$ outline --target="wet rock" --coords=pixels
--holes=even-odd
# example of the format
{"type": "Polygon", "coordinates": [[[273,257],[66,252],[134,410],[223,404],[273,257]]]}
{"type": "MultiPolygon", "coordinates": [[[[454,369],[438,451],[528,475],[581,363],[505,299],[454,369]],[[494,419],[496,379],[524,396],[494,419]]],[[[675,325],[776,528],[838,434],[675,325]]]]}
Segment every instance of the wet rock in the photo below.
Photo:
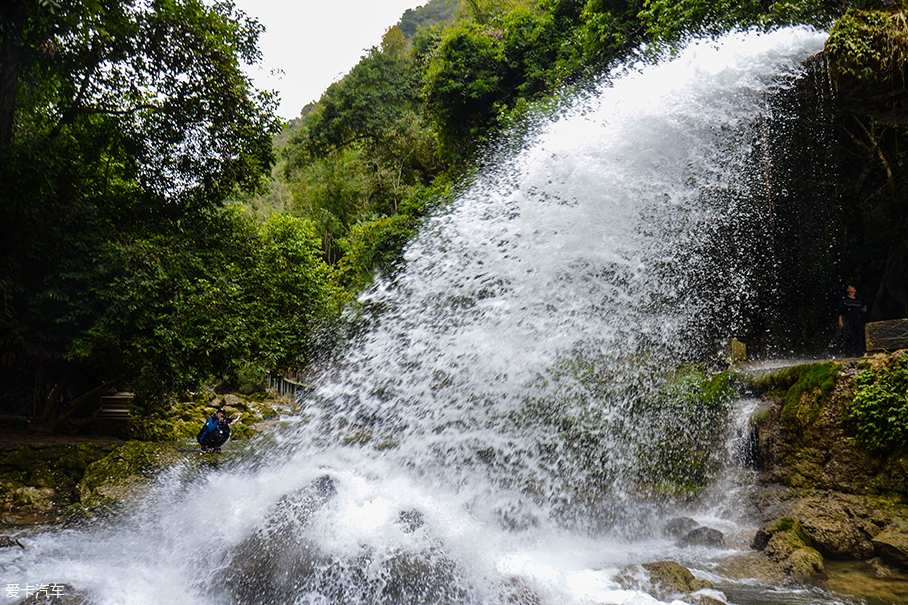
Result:
{"type": "Polygon", "coordinates": [[[336,484],[332,478],[325,476],[314,481],[306,487],[282,497],[262,528],[242,542],[234,549],[229,567],[225,573],[224,585],[232,600],[240,605],[245,604],[292,602],[300,587],[316,574],[317,569],[329,566],[329,561],[319,553],[317,546],[307,538],[303,530],[309,523],[312,515],[336,494],[336,484]]]}
{"type": "Polygon", "coordinates": [[[724,535],[720,531],[707,527],[699,527],[688,532],[678,541],[678,545],[683,547],[692,546],[707,546],[719,548],[724,547],[724,535]]]}
{"type": "MultiPolygon", "coordinates": [[[[90,605],[92,601],[88,597],[77,591],[69,584],[54,583],[38,586],[33,592],[18,604],[21,605],[90,605]]],[[[24,590],[18,592],[19,596],[24,596],[24,590]]],[[[9,594],[9,585],[6,586],[7,593],[9,594]]]]}
{"type": "Polygon", "coordinates": [[[865,562],[873,571],[875,576],[880,579],[895,578],[902,580],[908,580],[905,576],[904,572],[888,565],[879,557],[875,557],[865,562]]]}
{"type": "MultiPolygon", "coordinates": [[[[211,590],[225,592],[220,600],[238,605],[259,605],[263,603],[292,603],[303,593],[328,603],[366,602],[397,604],[422,603],[457,604],[468,600],[463,587],[468,584],[459,572],[456,564],[435,541],[423,548],[389,551],[377,550],[364,545],[351,545],[341,554],[326,550],[311,537],[311,525],[316,514],[327,507],[333,506],[337,488],[335,481],[327,475],[282,498],[260,528],[235,547],[229,555],[222,579],[211,590]]],[[[414,531],[425,524],[422,515],[415,511],[404,511],[399,518],[403,531],[414,531]]],[[[523,602],[532,605],[532,599],[525,595],[523,602]]]]}
{"type": "Polygon", "coordinates": [[[811,545],[825,556],[838,559],[866,559],[874,555],[875,548],[871,541],[873,531],[878,534],[880,530],[874,523],[875,511],[867,505],[866,499],[857,496],[827,492],[800,500],[788,509],[785,516],[797,519],[803,526],[811,539],[811,545]]]}
{"type": "Polygon", "coordinates": [[[788,579],[778,564],[767,557],[761,552],[750,552],[728,559],[720,564],[719,569],[720,574],[733,579],[755,579],[768,584],[782,584],[788,579]]]}
{"type": "Polygon", "coordinates": [[[404,533],[412,533],[423,526],[425,524],[423,516],[419,511],[413,510],[401,511],[398,518],[398,523],[404,533]]]}
{"type": "Polygon", "coordinates": [[[685,567],[674,561],[662,561],[640,565],[627,566],[614,578],[623,588],[646,592],[661,601],[670,601],[678,599],[698,605],[716,605],[725,603],[721,593],[710,590],[714,587],[708,580],[698,579],[685,567]]]}
{"type": "Polygon", "coordinates": [[[0,548],[21,547],[19,548],[25,549],[25,546],[18,540],[12,538],[8,536],[0,536],[0,548]]]}
{"type": "Polygon", "coordinates": [[[880,557],[886,564],[894,566],[900,569],[908,569],[908,524],[900,519],[899,522],[893,523],[878,533],[878,535],[872,539],[872,544],[877,548],[880,557]]]}
{"type": "Polygon", "coordinates": [[[667,537],[677,539],[681,538],[699,526],[699,523],[690,517],[677,517],[668,520],[663,527],[663,534],[667,537]]]}
{"type": "Polygon", "coordinates": [[[223,396],[223,407],[226,409],[231,408],[235,411],[245,410],[247,407],[246,402],[238,396],[233,394],[228,393],[223,396]]]}
{"type": "Polygon", "coordinates": [[[417,552],[403,552],[379,563],[381,571],[378,575],[384,582],[379,603],[447,603],[454,604],[466,601],[466,594],[462,588],[464,581],[458,575],[455,563],[438,548],[432,548],[417,552]]]}
{"type": "Polygon", "coordinates": [[[778,564],[783,573],[790,577],[798,579],[806,579],[824,575],[824,565],[822,555],[815,549],[811,547],[811,539],[801,523],[791,518],[784,518],[774,523],[764,525],[757,533],[752,544],[752,548],[762,551],[770,560],[778,564]]]}
{"type": "Polygon", "coordinates": [[[156,474],[180,461],[182,457],[174,447],[166,444],[129,441],[105,457],[89,465],[78,488],[81,505],[86,512],[106,514],[116,512],[137,501],[145,494],[156,474]]]}
{"type": "Polygon", "coordinates": [[[521,578],[513,577],[504,582],[501,590],[495,603],[503,605],[542,605],[543,602],[539,595],[529,587],[526,584],[521,578]]]}

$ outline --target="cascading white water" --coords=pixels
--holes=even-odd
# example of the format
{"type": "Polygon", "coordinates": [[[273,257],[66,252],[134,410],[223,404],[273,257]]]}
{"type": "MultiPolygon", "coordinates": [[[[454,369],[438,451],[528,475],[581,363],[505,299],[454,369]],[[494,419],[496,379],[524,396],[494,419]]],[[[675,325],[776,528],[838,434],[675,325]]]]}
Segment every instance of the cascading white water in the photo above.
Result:
{"type": "Polygon", "coordinates": [[[704,337],[704,325],[714,321],[733,331],[750,293],[747,241],[729,249],[722,230],[751,218],[760,178],[754,172],[759,120],[768,118],[768,97],[800,76],[802,60],[821,49],[826,34],[796,27],[768,34],[740,33],[692,44],[669,61],[630,66],[532,131],[520,150],[500,160],[427,225],[407,253],[408,266],[394,281],[380,283],[363,298],[372,325],[346,355],[328,368],[293,429],[276,437],[281,454],[254,465],[240,463],[189,481],[179,469],[162,479],[140,509],[107,525],[32,535],[28,550],[1,552],[3,581],[10,583],[68,582],[104,604],[211,603],[652,603],[648,595],[619,589],[612,576],[625,564],[673,557],[696,564],[729,555],[727,551],[683,551],[649,528],[665,504],[639,492],[648,428],[628,412],[679,359],[698,358],[715,343],[704,337]]]}

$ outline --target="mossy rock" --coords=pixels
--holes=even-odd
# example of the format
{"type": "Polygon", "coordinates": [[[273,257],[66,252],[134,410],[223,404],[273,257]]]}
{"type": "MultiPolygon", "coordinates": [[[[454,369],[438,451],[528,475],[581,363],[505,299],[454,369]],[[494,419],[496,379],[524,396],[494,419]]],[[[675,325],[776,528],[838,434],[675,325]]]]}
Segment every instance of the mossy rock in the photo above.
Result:
{"type": "Polygon", "coordinates": [[[232,439],[247,439],[259,433],[253,425],[278,416],[279,412],[272,406],[264,402],[254,402],[235,394],[229,393],[222,396],[196,395],[192,399],[174,403],[152,414],[130,418],[129,434],[132,439],[141,441],[168,442],[194,438],[207,420],[217,408],[224,408],[229,418],[236,419],[231,423],[232,439]]]}
{"type": "Polygon", "coordinates": [[[790,517],[786,517],[766,525],[757,532],[752,545],[756,550],[760,550],[772,561],[778,564],[785,574],[795,579],[807,579],[819,576],[824,573],[824,563],[822,555],[811,546],[812,540],[808,532],[798,520],[790,517]]]}
{"type": "Polygon", "coordinates": [[[81,504],[89,511],[116,512],[140,497],[156,474],[181,460],[181,454],[172,446],[165,444],[130,441],[121,446],[104,458],[90,465],[78,487],[81,504]]]}
{"type": "Polygon", "coordinates": [[[776,388],[775,393],[782,405],[781,420],[784,424],[807,426],[815,422],[836,385],[836,380],[841,368],[841,364],[830,362],[801,365],[783,370],[768,378],[776,388]]]}
{"type": "Polygon", "coordinates": [[[908,522],[904,519],[900,519],[885,528],[874,537],[872,541],[874,545],[878,550],[882,559],[888,564],[903,570],[908,568],[908,522]]]}
{"type": "Polygon", "coordinates": [[[709,605],[723,602],[704,595],[697,595],[692,597],[691,594],[700,590],[714,588],[708,580],[698,579],[685,567],[674,561],[659,561],[640,565],[629,566],[623,569],[615,579],[623,588],[644,591],[660,600],[665,601],[682,598],[687,602],[709,605]]]}
{"type": "Polygon", "coordinates": [[[53,521],[64,509],[73,503],[76,485],[82,478],[87,467],[110,453],[117,446],[88,443],[77,445],[43,445],[31,446],[22,444],[10,450],[0,450],[0,512],[0,523],[16,524],[53,521]]]}

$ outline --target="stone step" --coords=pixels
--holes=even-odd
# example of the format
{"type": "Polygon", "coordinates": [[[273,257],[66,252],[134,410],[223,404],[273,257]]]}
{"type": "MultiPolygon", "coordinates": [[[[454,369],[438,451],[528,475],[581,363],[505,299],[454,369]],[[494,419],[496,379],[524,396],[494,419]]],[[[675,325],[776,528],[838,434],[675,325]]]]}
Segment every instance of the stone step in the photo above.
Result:
{"type": "Polygon", "coordinates": [[[865,325],[866,347],[867,351],[892,351],[908,348],[908,319],[893,320],[869,323],[865,325]]]}

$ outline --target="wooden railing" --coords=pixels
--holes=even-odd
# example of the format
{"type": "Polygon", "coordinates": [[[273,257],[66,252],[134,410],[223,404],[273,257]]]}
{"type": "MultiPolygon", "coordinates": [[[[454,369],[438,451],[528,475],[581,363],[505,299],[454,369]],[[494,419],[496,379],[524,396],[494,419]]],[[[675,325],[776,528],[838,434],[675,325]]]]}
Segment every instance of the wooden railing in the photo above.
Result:
{"type": "Polygon", "coordinates": [[[314,387],[288,379],[276,373],[266,371],[266,378],[269,388],[274,390],[285,396],[296,397],[304,393],[314,390],[314,387]]]}

